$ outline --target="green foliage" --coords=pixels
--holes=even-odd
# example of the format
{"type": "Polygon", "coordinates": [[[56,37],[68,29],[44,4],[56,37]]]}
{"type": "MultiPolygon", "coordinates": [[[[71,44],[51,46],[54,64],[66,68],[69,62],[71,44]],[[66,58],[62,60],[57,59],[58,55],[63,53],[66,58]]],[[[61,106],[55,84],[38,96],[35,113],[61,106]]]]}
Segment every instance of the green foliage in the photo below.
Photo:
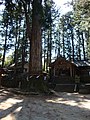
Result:
{"type": "Polygon", "coordinates": [[[84,40],[85,38],[86,40],[86,46],[87,58],[90,58],[90,53],[89,55],[90,51],[90,31],[89,33],[90,29],[90,0],[76,0],[74,4],[74,18],[78,27],[76,27],[80,30],[78,31],[84,31],[86,35],[87,34],[87,36],[85,36],[84,40]]]}
{"type": "Polygon", "coordinates": [[[76,0],[76,2],[74,4],[74,12],[75,18],[80,25],[80,28],[83,30],[88,30],[89,26],[90,28],[90,22],[89,24],[90,18],[90,0],[76,0]]]}
{"type": "Polygon", "coordinates": [[[5,66],[7,66],[11,64],[13,64],[14,60],[13,55],[8,55],[10,56],[6,57],[5,64],[5,66]]]}

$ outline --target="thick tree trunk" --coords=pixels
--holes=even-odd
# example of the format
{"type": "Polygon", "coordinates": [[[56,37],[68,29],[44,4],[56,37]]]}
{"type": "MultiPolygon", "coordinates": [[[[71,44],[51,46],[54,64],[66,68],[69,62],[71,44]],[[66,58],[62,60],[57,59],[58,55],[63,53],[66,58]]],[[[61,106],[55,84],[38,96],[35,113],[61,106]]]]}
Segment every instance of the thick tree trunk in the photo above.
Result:
{"type": "Polygon", "coordinates": [[[42,44],[41,37],[41,26],[40,19],[41,19],[40,15],[41,17],[40,12],[41,0],[33,0],[32,7],[33,7],[32,16],[32,32],[31,37],[30,52],[30,73],[33,74],[40,74],[42,69],[42,57],[41,54],[42,56],[41,48],[42,44]]]}

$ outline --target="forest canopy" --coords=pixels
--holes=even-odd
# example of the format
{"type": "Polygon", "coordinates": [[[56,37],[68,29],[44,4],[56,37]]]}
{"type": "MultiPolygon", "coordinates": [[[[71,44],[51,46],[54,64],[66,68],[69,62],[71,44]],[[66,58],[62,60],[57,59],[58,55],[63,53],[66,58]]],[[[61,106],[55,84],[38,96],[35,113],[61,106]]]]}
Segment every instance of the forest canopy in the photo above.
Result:
{"type": "Polygon", "coordinates": [[[2,0],[4,1],[0,2],[0,6],[4,4],[5,8],[2,13],[1,11],[0,26],[0,63],[2,67],[10,66],[11,64],[15,63],[16,67],[20,61],[22,64],[22,72],[23,70],[23,66],[27,61],[29,64],[29,71],[33,74],[37,74],[41,72],[43,68],[43,70],[47,70],[49,66],[50,63],[58,57],[63,56],[61,57],[65,57],[68,60],[76,61],[77,60],[89,60],[90,58],[90,0],[72,0],[72,2],[66,4],[69,4],[73,6],[73,10],[63,15],[61,15],[61,11],[58,9],[53,0],[2,0]],[[7,57],[7,53],[10,53],[10,51],[13,51],[12,54],[7,57]]]}

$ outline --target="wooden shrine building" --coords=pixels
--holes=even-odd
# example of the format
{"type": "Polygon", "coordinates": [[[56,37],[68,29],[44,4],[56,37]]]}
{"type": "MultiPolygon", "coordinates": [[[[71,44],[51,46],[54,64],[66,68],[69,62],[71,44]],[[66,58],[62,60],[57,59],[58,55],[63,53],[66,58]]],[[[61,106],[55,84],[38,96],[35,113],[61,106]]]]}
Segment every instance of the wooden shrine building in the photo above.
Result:
{"type": "Polygon", "coordinates": [[[75,64],[74,64],[71,62],[62,57],[58,57],[60,58],[57,58],[54,62],[50,64],[51,70],[52,77],[53,76],[68,76],[73,77],[75,74],[75,64]]]}
{"type": "Polygon", "coordinates": [[[80,81],[86,83],[90,83],[90,62],[88,61],[83,60],[79,61],[74,61],[74,63],[76,67],[76,75],[78,73],[80,77],[80,81]]]}
{"type": "Polygon", "coordinates": [[[74,79],[76,74],[80,76],[80,81],[89,82],[90,82],[90,62],[82,60],[80,61],[74,61],[74,62],[66,60],[64,57],[58,57],[55,61],[50,64],[51,72],[51,76],[56,77],[58,77],[58,79],[63,79],[64,80],[69,78],[69,81],[71,77],[74,81],[74,79]]]}

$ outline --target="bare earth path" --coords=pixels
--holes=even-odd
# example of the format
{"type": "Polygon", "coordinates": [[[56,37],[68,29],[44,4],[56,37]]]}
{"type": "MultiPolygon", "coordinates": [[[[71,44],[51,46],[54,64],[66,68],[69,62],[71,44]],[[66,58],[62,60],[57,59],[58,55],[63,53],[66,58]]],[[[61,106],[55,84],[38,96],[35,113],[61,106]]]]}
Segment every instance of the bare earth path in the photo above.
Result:
{"type": "Polygon", "coordinates": [[[90,94],[86,95],[82,95],[77,93],[67,93],[63,92],[61,93],[57,93],[59,94],[58,98],[57,96],[26,96],[16,95],[6,90],[2,89],[0,89],[0,120],[90,120],[90,94]]]}

